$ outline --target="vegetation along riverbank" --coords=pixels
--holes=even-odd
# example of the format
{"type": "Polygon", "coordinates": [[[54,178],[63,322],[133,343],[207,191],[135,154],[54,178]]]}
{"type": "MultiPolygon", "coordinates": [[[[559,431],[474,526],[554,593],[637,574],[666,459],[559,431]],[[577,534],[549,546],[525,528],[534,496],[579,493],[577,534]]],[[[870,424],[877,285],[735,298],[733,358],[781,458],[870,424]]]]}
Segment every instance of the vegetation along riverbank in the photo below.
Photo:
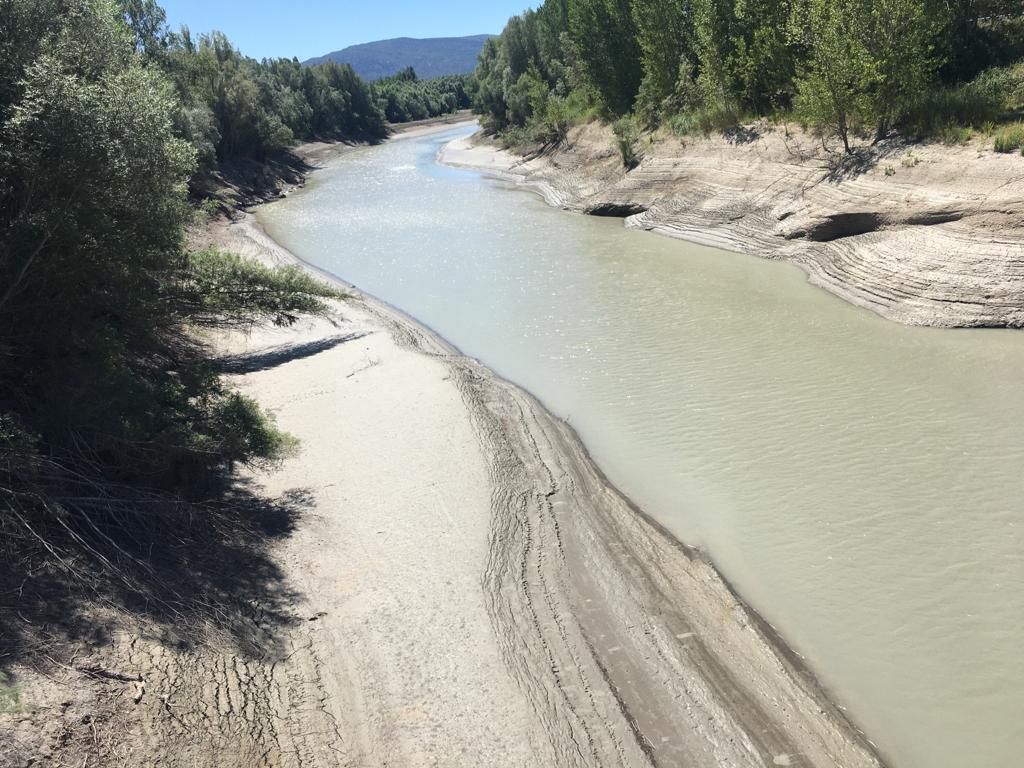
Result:
{"type": "Polygon", "coordinates": [[[796,0],[791,3],[548,0],[486,45],[476,76],[422,81],[411,71],[368,84],[347,66],[245,57],[224,35],[171,32],[153,0],[7,0],[0,4],[0,755],[0,766],[94,766],[745,765],[879,766],[883,759],[773,631],[733,593],[708,560],[665,534],[607,482],[567,423],[400,312],[305,266],[268,239],[240,208],[278,194],[340,148],[388,140],[396,122],[453,115],[472,101],[488,133],[530,159],[480,143],[451,150],[446,159],[519,175],[560,206],[629,219],[629,224],[797,261],[822,285],[897,320],[938,325],[1021,325],[1021,12],[1010,0],[948,5],[924,0],[796,0]]]}
{"type": "MultiPolygon", "coordinates": [[[[271,269],[185,236],[219,210],[270,194],[282,179],[300,181],[308,167],[287,148],[301,138],[332,147],[383,140],[392,130],[385,118],[382,93],[341,65],[302,68],[290,59],[256,61],[239,53],[224,36],[169,32],[154,2],[14,0],[0,9],[0,397],[0,765],[85,763],[92,765],[168,764],[163,753],[148,754],[132,740],[131,722],[115,718],[118,707],[140,705],[151,691],[133,662],[120,667],[104,655],[124,631],[148,639],[150,649],[230,648],[214,658],[219,666],[273,653],[274,639],[252,632],[292,610],[271,546],[292,529],[302,498],[267,496],[244,472],[276,466],[298,448],[263,406],[227,379],[218,335],[265,325],[289,327],[305,316],[330,317],[342,292],[296,269],[271,269]]],[[[156,699],[170,719],[174,700],[167,688],[156,699]]],[[[402,93],[416,95],[419,85],[409,76],[402,93]]],[[[427,110],[436,114],[456,104],[446,101],[427,110]]],[[[237,754],[237,765],[252,765],[251,755],[237,754]]]]}
{"type": "Polygon", "coordinates": [[[551,204],[592,214],[626,217],[628,225],[800,264],[817,284],[896,321],[939,326],[1022,326],[1024,306],[1024,155],[1024,47],[1024,15],[1018,2],[934,3],[923,0],[768,3],[640,0],[611,4],[589,0],[551,0],[511,20],[501,36],[486,43],[471,91],[486,134],[514,156],[467,154],[448,153],[448,160],[510,172],[541,190],[551,204]]]}

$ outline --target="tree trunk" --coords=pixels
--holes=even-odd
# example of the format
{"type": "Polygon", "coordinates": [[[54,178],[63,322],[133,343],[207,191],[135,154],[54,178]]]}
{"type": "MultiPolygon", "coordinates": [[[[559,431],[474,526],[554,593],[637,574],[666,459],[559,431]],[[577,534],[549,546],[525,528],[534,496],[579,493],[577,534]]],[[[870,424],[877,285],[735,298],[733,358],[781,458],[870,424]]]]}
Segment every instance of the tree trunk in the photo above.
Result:
{"type": "Polygon", "coordinates": [[[846,154],[852,154],[852,150],[848,138],[848,127],[845,115],[841,115],[838,121],[838,131],[843,143],[846,154]]]}

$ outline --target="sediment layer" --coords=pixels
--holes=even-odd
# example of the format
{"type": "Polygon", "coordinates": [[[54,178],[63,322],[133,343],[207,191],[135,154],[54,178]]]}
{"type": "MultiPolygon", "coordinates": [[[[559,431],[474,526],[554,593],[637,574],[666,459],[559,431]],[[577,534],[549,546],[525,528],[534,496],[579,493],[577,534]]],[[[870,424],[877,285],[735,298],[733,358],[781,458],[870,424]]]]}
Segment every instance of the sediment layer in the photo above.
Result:
{"type": "Polygon", "coordinates": [[[573,130],[566,144],[529,158],[503,151],[481,136],[449,145],[442,154],[443,162],[496,172],[539,191],[550,205],[585,214],[624,216],[627,225],[729,250],[796,263],[807,272],[811,281],[852,303],[906,324],[952,327],[1024,327],[1024,156],[997,154],[977,143],[961,147],[893,143],[868,149],[854,159],[825,150],[818,139],[782,128],[750,127],[726,137],[686,139],[657,135],[641,142],[639,166],[625,170],[609,129],[591,124],[573,130]]]}

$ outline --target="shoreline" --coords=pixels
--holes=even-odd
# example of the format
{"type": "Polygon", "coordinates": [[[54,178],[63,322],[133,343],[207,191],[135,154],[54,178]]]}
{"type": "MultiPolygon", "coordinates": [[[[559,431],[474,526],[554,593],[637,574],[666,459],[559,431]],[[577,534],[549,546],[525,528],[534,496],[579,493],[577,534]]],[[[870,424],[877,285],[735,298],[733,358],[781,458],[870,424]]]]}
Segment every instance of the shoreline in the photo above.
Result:
{"type": "Polygon", "coordinates": [[[573,129],[566,144],[526,157],[501,148],[480,133],[442,148],[439,161],[449,166],[476,169],[539,193],[548,205],[582,214],[623,218],[625,226],[746,255],[791,262],[803,270],[812,284],[891,321],[920,326],[1024,328],[1024,158],[983,151],[978,146],[883,145],[863,167],[845,168],[809,136],[757,125],[746,139],[702,138],[682,140],[659,134],[640,144],[641,163],[631,171],[623,170],[609,128],[590,124],[573,129]]]}
{"type": "MultiPolygon", "coordinates": [[[[310,265],[282,248],[263,230],[251,213],[245,213],[242,222],[230,225],[239,228],[239,234],[274,252],[279,262],[294,263],[336,284],[359,293],[358,301],[371,310],[400,342],[422,354],[442,357],[451,374],[461,379],[460,386],[467,409],[478,426],[479,439],[491,455],[490,463],[498,463],[497,454],[509,455],[508,447],[501,449],[490,443],[496,431],[484,425],[501,420],[490,405],[505,399],[504,407],[528,413],[537,433],[524,429],[519,443],[510,453],[522,455],[542,442],[559,446],[562,459],[553,459],[571,477],[570,487],[591,487],[595,497],[606,497],[607,508],[601,510],[603,530],[618,533],[611,539],[616,544],[632,543],[627,559],[636,561],[635,552],[657,550],[661,568],[679,568],[705,571],[703,578],[718,584],[718,608],[739,613],[738,623],[756,635],[763,650],[796,688],[788,692],[821,712],[822,725],[832,738],[844,742],[845,761],[821,762],[822,754],[809,764],[882,765],[882,758],[866,736],[830,698],[827,691],[799,654],[789,647],[777,629],[747,605],[704,553],[693,549],[677,539],[614,487],[592,460],[573,428],[548,412],[536,397],[461,354],[454,346],[404,312],[362,292],[339,277],[310,265]]],[[[634,709],[644,697],[633,695],[631,703],[619,697],[614,666],[606,659],[594,658],[601,677],[618,702],[623,715],[634,724],[633,735],[641,749],[648,738],[634,709]]],[[[593,567],[595,531],[577,532],[577,545],[589,539],[588,549],[576,554],[576,575],[561,573],[558,581],[577,578],[580,569],[593,567]]],[[[541,494],[535,489],[537,525],[541,525],[546,501],[567,492],[563,487],[553,487],[541,494]]],[[[654,580],[642,565],[631,576],[645,584],[646,603],[654,592],[667,602],[665,591],[654,586],[654,580]]],[[[574,524],[596,511],[587,499],[573,498],[560,501],[577,507],[574,524]]],[[[816,751],[812,748],[777,752],[771,760],[787,760],[794,751],[806,757],[816,751]]],[[[556,523],[559,554],[565,559],[563,534],[567,523],[556,523]]],[[[607,642],[603,650],[587,639],[582,643],[596,658],[607,654],[607,642]]],[[[542,465],[532,472],[533,479],[555,475],[542,465]]],[[[510,510],[491,509],[496,521],[510,516],[510,510]]],[[[666,717],[666,712],[650,712],[647,717],[654,723],[666,717]]],[[[661,653],[670,653],[673,643],[663,636],[661,653]]],[[[700,633],[677,632],[672,637],[689,640],[700,633]]],[[[694,760],[694,744],[683,750],[687,759],[694,760]]],[[[756,720],[771,719],[764,711],[756,720]]],[[[676,654],[686,655],[682,647],[675,647],[676,654]]],[[[752,759],[752,753],[735,760],[752,759]]],[[[492,480],[501,473],[492,470],[492,480]]],[[[692,572],[685,577],[698,580],[692,572]]],[[[582,589],[578,582],[572,589],[582,589]]],[[[622,580],[621,573],[612,578],[622,580]]]]}
{"type": "Polygon", "coordinates": [[[678,540],[611,485],[570,425],[548,412],[537,398],[465,355],[414,318],[298,258],[272,240],[249,211],[232,221],[212,221],[195,239],[271,265],[293,264],[352,293],[331,318],[209,339],[234,366],[229,381],[275,414],[279,427],[299,438],[303,451],[275,471],[248,470],[241,479],[269,501],[285,500],[294,511],[259,569],[267,587],[226,596],[223,617],[202,633],[111,616],[105,641],[76,640],[53,672],[18,671],[28,714],[14,714],[13,743],[42,766],[61,766],[72,755],[108,765],[159,765],[171,768],[457,766],[632,766],[881,768],[883,757],[778,631],[744,602],[706,555],[678,540]]]}

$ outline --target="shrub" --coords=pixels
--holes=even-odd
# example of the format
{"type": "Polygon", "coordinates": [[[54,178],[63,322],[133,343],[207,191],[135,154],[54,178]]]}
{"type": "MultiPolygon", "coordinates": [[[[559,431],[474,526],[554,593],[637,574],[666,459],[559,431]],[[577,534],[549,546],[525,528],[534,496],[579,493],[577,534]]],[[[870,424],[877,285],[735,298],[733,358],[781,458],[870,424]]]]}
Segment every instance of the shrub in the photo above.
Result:
{"type": "Polygon", "coordinates": [[[941,86],[924,91],[921,96],[906,107],[901,123],[905,130],[923,138],[936,138],[948,143],[961,143],[957,141],[949,142],[948,138],[958,138],[950,131],[964,127],[982,128],[997,123],[1015,108],[1018,100],[1024,97],[1024,64],[1013,67],[995,68],[983,72],[970,82],[955,86],[941,86]]]}
{"type": "Polygon", "coordinates": [[[1010,153],[1024,148],[1024,123],[1016,123],[1004,127],[996,133],[993,142],[993,147],[996,152],[1003,153],[1010,153]]]}
{"type": "Polygon", "coordinates": [[[562,144],[567,140],[569,131],[573,124],[576,116],[572,106],[567,99],[552,95],[547,101],[543,112],[536,121],[534,135],[537,140],[545,144],[551,143],[562,144]]]}
{"type": "Polygon", "coordinates": [[[20,696],[17,686],[11,685],[4,673],[0,670],[0,714],[6,714],[17,713],[21,711],[20,696]]]}
{"type": "Polygon", "coordinates": [[[502,147],[506,149],[519,150],[529,146],[535,141],[533,131],[529,128],[525,126],[509,126],[498,132],[497,137],[502,147]]]}
{"type": "Polygon", "coordinates": [[[735,111],[725,107],[716,107],[690,110],[677,114],[669,120],[669,129],[678,136],[687,136],[699,134],[705,136],[709,136],[713,133],[723,133],[737,126],[740,121],[740,117],[735,111]]]}
{"type": "Polygon", "coordinates": [[[938,138],[947,146],[952,146],[963,145],[969,142],[972,132],[968,127],[964,126],[946,125],[940,130],[938,138]]]}
{"type": "Polygon", "coordinates": [[[639,135],[639,129],[634,118],[624,117],[615,122],[612,129],[616,137],[616,142],[624,167],[630,169],[635,168],[639,161],[638,153],[639,135]]]}
{"type": "Polygon", "coordinates": [[[270,268],[232,253],[210,250],[188,253],[186,268],[179,278],[176,294],[180,311],[186,315],[187,322],[196,326],[221,328],[248,327],[259,322],[270,322],[278,326],[289,326],[302,314],[323,315],[329,311],[325,300],[344,298],[345,293],[314,278],[297,267],[270,268]]]}

